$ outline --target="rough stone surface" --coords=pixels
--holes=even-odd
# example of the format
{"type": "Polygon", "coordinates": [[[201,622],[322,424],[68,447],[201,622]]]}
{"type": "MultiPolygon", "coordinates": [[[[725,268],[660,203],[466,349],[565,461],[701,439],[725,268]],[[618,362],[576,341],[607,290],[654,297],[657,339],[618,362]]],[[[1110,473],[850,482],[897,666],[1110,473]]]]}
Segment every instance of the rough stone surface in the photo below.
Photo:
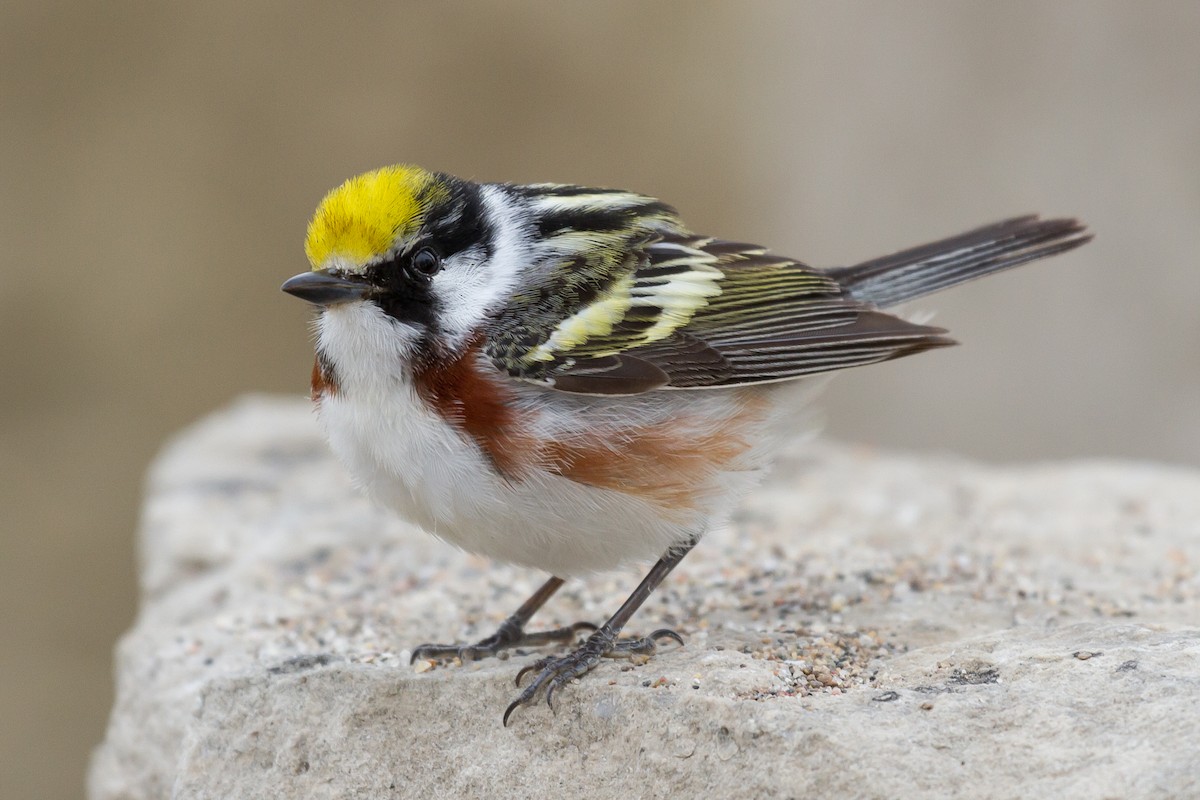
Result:
{"type": "MultiPolygon", "coordinates": [[[[1089,462],[997,468],[948,459],[910,458],[827,444],[796,448],[727,529],[712,533],[634,619],[635,630],[675,625],[688,640],[642,665],[608,661],[557,696],[555,713],[542,706],[518,710],[510,729],[500,727],[500,713],[514,695],[513,675],[534,653],[464,665],[407,664],[413,643],[486,636],[545,576],[476,560],[394,520],[359,498],[321,441],[303,401],[251,397],[197,425],[169,446],[152,471],[141,533],[143,597],[139,619],[117,652],[118,697],[105,741],[94,755],[89,788],[93,798],[661,797],[1198,797],[1200,784],[1200,473],[1147,464],[1089,462]]],[[[568,584],[535,621],[547,626],[607,616],[640,576],[632,569],[568,584]]]]}

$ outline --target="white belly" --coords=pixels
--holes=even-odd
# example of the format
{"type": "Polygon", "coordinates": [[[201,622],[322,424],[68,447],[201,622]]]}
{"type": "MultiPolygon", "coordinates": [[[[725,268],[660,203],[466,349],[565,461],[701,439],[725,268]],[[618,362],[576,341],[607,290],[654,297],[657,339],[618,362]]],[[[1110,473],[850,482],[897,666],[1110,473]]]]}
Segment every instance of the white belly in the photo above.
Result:
{"type": "MultiPolygon", "coordinates": [[[[317,415],[337,456],[371,498],[431,533],[472,553],[541,569],[561,577],[613,568],[625,562],[656,559],[671,547],[701,535],[707,527],[721,522],[735,500],[754,483],[778,446],[777,412],[793,403],[770,403],[771,411],[739,434],[752,447],[735,461],[686,480],[692,499],[683,506],[658,506],[651,497],[576,481],[535,465],[511,480],[498,473],[477,443],[423,402],[408,379],[413,343],[371,303],[357,303],[331,308],[317,320],[318,348],[334,365],[338,388],[323,396],[317,415]]],[[[735,393],[720,391],[653,392],[633,397],[598,398],[564,394],[533,386],[517,385],[521,403],[536,408],[537,436],[556,438],[587,424],[605,429],[614,443],[638,438],[639,425],[666,425],[688,436],[681,420],[691,420],[698,435],[740,415],[744,401],[735,393]]]]}
{"type": "Polygon", "coordinates": [[[391,393],[384,404],[333,395],[322,400],[318,416],[335,452],[369,496],[429,532],[468,551],[500,560],[534,567],[562,577],[614,568],[625,561],[657,559],[671,546],[700,533],[704,515],[666,517],[664,511],[635,496],[581,484],[539,469],[520,480],[509,481],[496,472],[477,445],[420,402],[411,388],[391,393]]]}

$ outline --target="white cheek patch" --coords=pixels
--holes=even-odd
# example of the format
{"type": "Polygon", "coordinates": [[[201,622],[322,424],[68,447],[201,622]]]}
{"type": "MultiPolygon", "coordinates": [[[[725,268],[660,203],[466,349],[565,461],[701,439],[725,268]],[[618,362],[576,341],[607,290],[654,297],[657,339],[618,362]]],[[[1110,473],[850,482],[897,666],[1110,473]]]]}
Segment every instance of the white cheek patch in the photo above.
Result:
{"type": "Polygon", "coordinates": [[[432,291],[437,299],[439,327],[456,343],[478,328],[485,318],[485,312],[496,302],[497,289],[480,245],[457,254],[448,259],[442,270],[433,278],[432,291]]]}
{"type": "Polygon", "coordinates": [[[433,290],[439,301],[439,323],[450,339],[451,346],[459,344],[481,326],[500,303],[512,293],[523,271],[532,261],[531,251],[524,234],[527,224],[528,210],[498,187],[485,185],[481,187],[484,211],[491,233],[491,257],[487,258],[484,246],[474,247],[452,256],[433,281],[433,290]]]}

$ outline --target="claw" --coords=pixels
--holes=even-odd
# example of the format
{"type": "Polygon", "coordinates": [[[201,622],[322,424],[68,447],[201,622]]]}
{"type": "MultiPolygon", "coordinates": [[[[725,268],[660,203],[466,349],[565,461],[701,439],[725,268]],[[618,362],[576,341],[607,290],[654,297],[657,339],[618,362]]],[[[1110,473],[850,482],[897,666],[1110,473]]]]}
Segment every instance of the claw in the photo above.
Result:
{"type": "Polygon", "coordinates": [[[545,659],[539,659],[539,660],[522,668],[517,674],[515,678],[515,685],[520,688],[522,678],[528,673],[532,671],[539,670],[544,666],[545,659]]]}
{"type": "Polygon", "coordinates": [[[519,698],[512,702],[506,709],[503,715],[502,723],[503,727],[507,727],[511,713],[522,703],[519,698]]]}
{"type": "Polygon", "coordinates": [[[553,699],[558,689],[574,679],[582,676],[595,667],[603,657],[620,658],[636,655],[649,657],[655,653],[657,639],[669,639],[683,645],[685,641],[674,630],[660,629],[641,639],[615,641],[611,630],[600,628],[575,651],[561,657],[545,657],[525,666],[516,674],[515,685],[521,687],[521,681],[530,672],[538,673],[533,680],[508,707],[503,716],[503,723],[506,727],[513,711],[520,706],[531,704],[544,688],[546,705],[553,711],[553,699]]]}
{"type": "MultiPolygon", "coordinates": [[[[503,716],[503,725],[507,728],[508,721],[513,711],[520,706],[527,705],[532,702],[545,679],[548,668],[544,667],[530,687],[523,690],[520,694],[507,708],[503,716]]],[[[534,664],[523,668],[518,675],[518,681],[526,672],[538,669],[541,664],[550,659],[543,659],[534,664]]]]}
{"type": "Polygon", "coordinates": [[[675,630],[665,629],[658,629],[650,634],[645,638],[655,641],[661,638],[671,639],[681,646],[685,646],[684,640],[675,630]]]}

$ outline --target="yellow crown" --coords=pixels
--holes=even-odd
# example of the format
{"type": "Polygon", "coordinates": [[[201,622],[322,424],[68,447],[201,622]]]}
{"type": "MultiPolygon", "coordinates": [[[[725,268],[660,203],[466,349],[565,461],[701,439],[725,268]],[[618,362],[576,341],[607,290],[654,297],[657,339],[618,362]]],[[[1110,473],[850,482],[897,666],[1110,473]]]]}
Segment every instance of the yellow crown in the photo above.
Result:
{"type": "Polygon", "coordinates": [[[342,269],[359,268],[387,253],[396,242],[419,228],[427,205],[433,198],[429,191],[437,187],[435,175],[412,165],[395,165],[382,168],[353,177],[328,193],[319,205],[308,227],[305,248],[307,256],[314,270],[326,267],[331,258],[337,258],[342,269]]]}

